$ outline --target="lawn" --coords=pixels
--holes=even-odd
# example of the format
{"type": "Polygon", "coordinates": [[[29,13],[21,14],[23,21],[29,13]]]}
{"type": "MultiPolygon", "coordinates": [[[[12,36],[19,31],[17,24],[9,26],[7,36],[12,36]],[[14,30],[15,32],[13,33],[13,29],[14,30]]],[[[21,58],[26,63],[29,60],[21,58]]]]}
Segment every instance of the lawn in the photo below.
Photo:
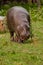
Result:
{"type": "Polygon", "coordinates": [[[33,35],[33,39],[32,43],[31,40],[28,40],[23,43],[24,44],[20,43],[12,42],[10,40],[10,34],[8,33],[0,34],[0,65],[43,65],[43,5],[40,9],[34,8],[30,8],[29,11],[31,17],[32,31],[33,35]]]}

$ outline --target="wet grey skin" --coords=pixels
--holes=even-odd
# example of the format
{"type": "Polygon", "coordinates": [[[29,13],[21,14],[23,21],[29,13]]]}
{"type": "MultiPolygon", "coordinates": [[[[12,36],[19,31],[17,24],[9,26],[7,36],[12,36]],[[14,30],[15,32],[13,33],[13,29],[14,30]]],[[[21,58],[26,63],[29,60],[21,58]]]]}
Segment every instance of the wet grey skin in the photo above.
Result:
{"type": "Polygon", "coordinates": [[[30,16],[28,12],[25,8],[19,6],[15,6],[11,8],[10,8],[7,13],[7,17],[6,15],[7,19],[7,24],[10,34],[12,42],[13,41],[19,42],[23,42],[28,39],[29,39],[30,35],[30,16]],[[14,34],[15,32],[16,36],[14,38],[14,34]]]}

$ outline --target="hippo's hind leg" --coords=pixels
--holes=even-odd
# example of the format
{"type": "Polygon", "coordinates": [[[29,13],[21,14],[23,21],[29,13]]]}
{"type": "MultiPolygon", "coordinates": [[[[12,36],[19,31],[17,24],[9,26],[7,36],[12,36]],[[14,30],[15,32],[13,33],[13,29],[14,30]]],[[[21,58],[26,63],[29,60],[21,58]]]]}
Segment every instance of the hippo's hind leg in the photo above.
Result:
{"type": "Polygon", "coordinates": [[[14,32],[10,31],[10,35],[11,37],[10,36],[11,41],[14,41],[14,32]]]}

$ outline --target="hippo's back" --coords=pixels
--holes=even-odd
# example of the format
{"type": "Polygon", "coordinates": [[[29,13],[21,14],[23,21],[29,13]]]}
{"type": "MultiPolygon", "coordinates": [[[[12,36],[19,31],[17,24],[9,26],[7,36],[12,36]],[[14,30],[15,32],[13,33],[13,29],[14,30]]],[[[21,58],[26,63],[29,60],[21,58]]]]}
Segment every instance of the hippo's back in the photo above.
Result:
{"type": "Polygon", "coordinates": [[[13,7],[10,9],[9,10],[10,13],[11,11],[15,13],[20,12],[24,12],[22,13],[28,14],[27,10],[25,8],[18,6],[14,6],[16,7],[13,7]]]}
{"type": "Polygon", "coordinates": [[[14,17],[15,16],[23,14],[28,15],[28,13],[26,9],[22,7],[18,6],[17,6],[10,8],[7,13],[7,15],[11,17],[12,15],[14,17]]]}
{"type": "Polygon", "coordinates": [[[12,7],[11,9],[9,9],[7,14],[7,19],[8,21],[7,22],[8,22],[8,26],[9,26],[9,28],[12,28],[12,30],[14,30],[14,28],[16,28],[17,26],[20,25],[24,23],[23,21],[26,21],[28,16],[29,15],[26,9],[24,8],[19,6],[12,7]],[[16,26],[16,27],[15,27],[16,26]]]}

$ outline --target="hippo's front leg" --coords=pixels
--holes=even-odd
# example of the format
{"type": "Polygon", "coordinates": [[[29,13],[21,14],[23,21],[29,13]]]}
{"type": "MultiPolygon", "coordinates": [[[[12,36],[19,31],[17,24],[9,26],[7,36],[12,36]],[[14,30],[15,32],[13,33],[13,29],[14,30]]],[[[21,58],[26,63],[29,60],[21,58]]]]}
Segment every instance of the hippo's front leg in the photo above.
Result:
{"type": "Polygon", "coordinates": [[[14,42],[14,32],[10,32],[11,38],[10,36],[12,42],[13,40],[14,42]]]}

